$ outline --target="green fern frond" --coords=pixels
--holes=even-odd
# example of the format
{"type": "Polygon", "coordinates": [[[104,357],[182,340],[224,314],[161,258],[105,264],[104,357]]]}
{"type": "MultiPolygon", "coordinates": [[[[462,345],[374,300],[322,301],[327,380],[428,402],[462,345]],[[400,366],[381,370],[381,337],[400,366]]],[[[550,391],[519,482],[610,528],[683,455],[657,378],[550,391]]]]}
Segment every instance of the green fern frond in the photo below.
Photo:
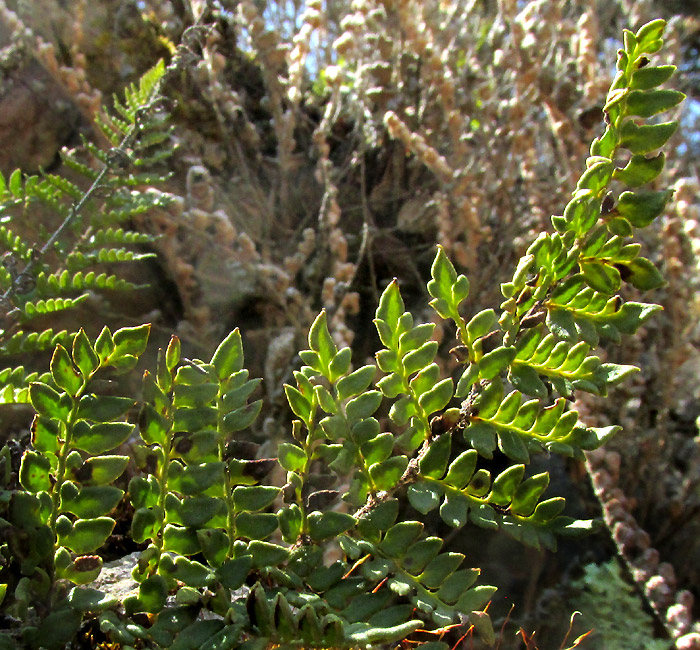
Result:
{"type": "Polygon", "coordinates": [[[84,294],[75,298],[52,298],[45,300],[39,300],[35,302],[28,301],[23,304],[24,319],[29,320],[37,316],[58,312],[71,309],[82,303],[89,295],[84,294]]]}
{"type": "Polygon", "coordinates": [[[3,341],[3,355],[12,355],[37,352],[54,349],[59,344],[64,345],[69,345],[75,334],[66,330],[56,332],[50,328],[37,332],[31,332],[21,331],[13,334],[3,341]]]}
{"type": "Polygon", "coordinates": [[[30,258],[32,249],[20,236],[15,234],[8,226],[0,225],[0,245],[6,250],[11,253],[17,258],[26,262],[30,258]]]}
{"type": "Polygon", "coordinates": [[[71,252],[66,259],[66,265],[69,271],[76,271],[84,269],[99,263],[109,263],[139,261],[152,258],[156,255],[153,253],[139,253],[122,248],[100,248],[86,254],[78,251],[71,252]]]}

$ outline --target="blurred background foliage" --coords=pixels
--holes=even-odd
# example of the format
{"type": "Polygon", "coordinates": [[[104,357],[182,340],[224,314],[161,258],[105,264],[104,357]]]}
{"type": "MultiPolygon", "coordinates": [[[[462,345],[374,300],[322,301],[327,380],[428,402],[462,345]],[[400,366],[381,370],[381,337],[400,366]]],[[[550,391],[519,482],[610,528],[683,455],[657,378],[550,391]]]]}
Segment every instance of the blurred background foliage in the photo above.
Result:
{"type": "MultiPolygon", "coordinates": [[[[662,61],[680,67],[672,86],[688,94],[659,188],[675,187],[674,200],[645,241],[645,254],[661,267],[669,282],[653,299],[665,308],[636,339],[609,351],[610,361],[641,365],[642,371],[603,406],[590,402],[588,425],[622,422],[625,430],[607,450],[591,458],[588,469],[612,533],[572,547],[563,543],[557,556],[540,554],[480,530],[468,539],[447,536],[447,544],[483,568],[485,581],[503,585],[492,611],[504,618],[513,603],[512,624],[536,630],[542,647],[558,646],[579,596],[562,601],[551,596],[586,584],[581,567],[621,551],[640,607],[651,616],[658,635],[690,633],[699,609],[692,604],[700,586],[700,448],[696,423],[700,410],[699,298],[700,232],[700,5],[699,1],[621,0],[211,0],[0,0],[0,171],[64,173],[58,150],[77,146],[82,136],[106,146],[92,125],[100,106],[160,59],[170,60],[180,42],[187,44],[186,61],[164,88],[172,122],[170,178],[158,191],[173,195],[169,205],[138,217],[132,228],[160,238],[147,251],[158,255],[130,266],[126,277],[151,286],[107,304],[98,296],[75,317],[94,335],[101,327],[151,322],[162,343],[177,331],[188,354],[205,357],[230,328],[241,327],[252,375],[262,377],[267,404],[258,442],[276,441],[289,426],[281,386],[299,362],[295,355],[316,312],[325,307],[336,343],[352,345],[359,360],[375,349],[374,332],[358,326],[371,320],[380,291],[397,276],[409,308],[425,303],[425,285],[436,243],[440,243],[472,283],[471,313],[499,303],[498,285],[532,239],[565,204],[584,165],[590,141],[603,130],[602,108],[621,31],[661,16],[670,22],[662,61]]],[[[584,514],[600,513],[583,468],[562,463],[553,470],[553,493],[565,494],[584,514]]],[[[0,414],[0,437],[22,441],[28,424],[19,408],[0,414]]],[[[453,345],[453,333],[437,325],[446,350],[453,345]]]]}

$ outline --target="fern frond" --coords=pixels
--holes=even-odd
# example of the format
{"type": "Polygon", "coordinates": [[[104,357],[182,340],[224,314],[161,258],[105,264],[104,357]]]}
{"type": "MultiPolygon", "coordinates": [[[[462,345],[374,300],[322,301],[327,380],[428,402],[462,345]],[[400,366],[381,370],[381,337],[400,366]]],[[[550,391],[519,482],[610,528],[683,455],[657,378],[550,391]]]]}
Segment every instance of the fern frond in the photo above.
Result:
{"type": "Polygon", "coordinates": [[[16,404],[29,402],[29,391],[28,387],[31,382],[37,381],[41,381],[45,382],[50,380],[50,373],[46,373],[28,372],[24,366],[5,368],[0,371],[0,404],[16,404]]]}
{"type": "Polygon", "coordinates": [[[153,243],[157,238],[151,234],[125,230],[122,228],[109,228],[98,230],[90,236],[89,242],[94,245],[98,246],[111,245],[133,245],[153,243]]]}
{"type": "Polygon", "coordinates": [[[86,273],[79,271],[75,273],[66,270],[60,273],[52,274],[38,273],[36,280],[36,294],[45,297],[54,297],[68,291],[102,289],[108,289],[120,291],[131,291],[140,286],[115,276],[104,273],[96,274],[93,270],[86,273]]]}
{"type": "Polygon", "coordinates": [[[76,185],[63,177],[53,174],[46,174],[42,177],[49,183],[57,189],[64,195],[72,199],[77,202],[81,200],[84,194],[84,192],[76,185]]]}
{"type": "Polygon", "coordinates": [[[91,182],[94,182],[97,178],[100,172],[86,164],[78,160],[76,151],[68,150],[65,149],[60,152],[61,160],[68,168],[86,178],[91,182]]]}
{"type": "Polygon", "coordinates": [[[139,261],[155,257],[155,253],[139,253],[122,248],[100,248],[87,254],[77,251],[72,252],[66,259],[66,265],[69,271],[78,271],[99,263],[109,263],[139,261]]]}
{"type": "Polygon", "coordinates": [[[39,332],[30,332],[22,331],[14,334],[3,342],[3,355],[13,355],[23,353],[29,353],[54,349],[59,344],[69,347],[75,334],[66,330],[56,332],[50,328],[39,332]]]}
{"type": "Polygon", "coordinates": [[[75,298],[51,298],[44,300],[39,300],[35,302],[31,301],[26,302],[22,307],[25,319],[28,320],[37,316],[62,311],[73,308],[83,302],[89,295],[84,294],[75,298]]]}
{"type": "Polygon", "coordinates": [[[0,245],[8,251],[12,253],[21,260],[26,261],[31,257],[31,248],[28,244],[24,242],[21,236],[15,234],[8,226],[0,225],[0,245]]]}

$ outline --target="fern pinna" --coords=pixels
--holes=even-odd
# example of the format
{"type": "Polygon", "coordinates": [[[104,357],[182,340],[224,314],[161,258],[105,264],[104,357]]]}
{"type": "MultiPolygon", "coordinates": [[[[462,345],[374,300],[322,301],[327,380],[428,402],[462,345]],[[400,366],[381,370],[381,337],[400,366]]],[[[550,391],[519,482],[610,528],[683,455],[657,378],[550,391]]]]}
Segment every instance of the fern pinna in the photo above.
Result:
{"type": "MultiPolygon", "coordinates": [[[[115,97],[112,111],[97,120],[98,131],[110,146],[106,150],[84,138],[82,148],[61,152],[61,159],[67,171],[65,175],[45,173],[25,177],[17,169],[6,179],[0,174],[0,246],[5,251],[0,268],[0,289],[2,312],[0,335],[0,354],[6,357],[53,349],[59,342],[68,346],[75,333],[63,313],[84,303],[92,292],[134,291],[137,285],[104,268],[106,264],[136,261],[152,256],[141,249],[153,240],[153,236],[132,231],[130,221],[131,217],[168,204],[168,195],[145,191],[147,187],[163,181],[165,177],[145,170],[168,157],[170,150],[165,143],[171,130],[159,109],[160,85],[166,69],[161,62],[125,90],[123,102],[115,97]],[[71,329],[60,329],[62,321],[71,329]]],[[[23,367],[0,370],[0,403],[27,402],[27,385],[37,377],[23,367]]]]}
{"type": "Polygon", "coordinates": [[[0,633],[0,649],[19,639],[29,647],[62,648],[86,619],[121,647],[229,649],[380,648],[405,640],[429,650],[449,650],[448,635],[477,629],[488,643],[495,637],[486,606],[497,588],[479,583],[479,572],[463,554],[447,549],[422,518],[435,509],[446,525],[457,530],[469,525],[506,532],[529,546],[554,548],[558,536],[588,531],[594,523],[565,516],[563,497],[544,497],[550,475],[526,473],[532,455],[544,452],[579,458],[614,434],[619,427],[591,428],[580,422],[573,404],[579,391],[602,396],[636,368],[603,362],[593,351],[602,337],[618,343],[622,334],[634,334],[659,306],[626,300],[619,294],[625,282],[642,291],[660,287],[663,278],[633,240],[635,229],[647,226],[661,213],[671,193],[635,189],[656,178],[664,164],[663,154],[650,155],[672,136],[675,122],[641,124],[641,120],[677,106],[683,95],[658,88],[673,72],[672,66],[651,67],[648,57],[660,48],[664,21],[655,21],[626,36],[617,64],[618,72],[605,105],[607,131],[594,141],[584,174],[562,216],[553,217],[554,233],[539,236],[518,264],[511,281],[502,285],[501,314],[486,308],[467,321],[461,312],[470,285],[439,248],[428,287],[436,314],[455,323],[458,344],[451,350],[462,367],[455,379],[441,376],[433,323],[417,323],[406,309],[396,280],[381,295],[374,322],[382,345],[374,363],[353,368],[350,348],[337,349],[323,312],[313,322],[294,385],[284,386],[294,419],[291,439],[279,445],[278,458],[259,458],[235,435],[255,421],[262,403],[252,398],[257,384],[244,369],[241,334],[234,329],[208,361],[183,359],[177,338],[159,353],[155,373],[145,373],[138,428],[126,421],[134,400],[100,393],[96,377],[108,367],[128,371],[145,348],[148,326],[103,333],[93,342],[81,331],[69,347],[56,346],[47,378],[32,383],[27,394],[37,414],[19,473],[20,489],[11,487],[7,447],[0,454],[0,555],[0,599],[10,632],[0,633]],[[128,483],[132,538],[143,545],[133,568],[134,592],[122,600],[87,585],[102,571],[98,551],[115,525],[110,513],[124,495],[116,483],[129,459],[114,449],[138,433],[132,452],[138,470],[128,483]],[[489,461],[497,456],[508,466],[498,473],[489,461]]]}

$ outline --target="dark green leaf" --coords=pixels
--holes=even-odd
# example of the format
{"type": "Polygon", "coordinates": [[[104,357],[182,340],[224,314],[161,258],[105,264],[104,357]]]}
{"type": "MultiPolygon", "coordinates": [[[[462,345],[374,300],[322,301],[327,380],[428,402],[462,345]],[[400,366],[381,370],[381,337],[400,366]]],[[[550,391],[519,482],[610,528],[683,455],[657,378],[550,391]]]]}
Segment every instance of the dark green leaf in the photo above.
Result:
{"type": "Polygon", "coordinates": [[[74,587],[67,597],[67,601],[72,608],[81,612],[100,612],[106,609],[116,607],[119,603],[118,597],[104,593],[96,589],[84,587],[74,587]]]}
{"type": "Polygon", "coordinates": [[[113,449],[125,442],[133,432],[134,426],[130,424],[122,422],[112,422],[89,425],[84,421],[79,421],[75,427],[72,440],[72,444],[77,448],[92,454],[100,454],[113,449]]]}
{"type": "Polygon", "coordinates": [[[177,407],[200,407],[210,405],[216,397],[219,391],[219,384],[211,382],[206,382],[196,385],[175,384],[173,391],[173,405],[177,407]]]}
{"type": "Polygon", "coordinates": [[[507,366],[512,362],[516,355],[516,348],[510,347],[499,347],[484,355],[479,362],[479,373],[482,379],[492,379],[502,371],[507,366]]]}
{"type": "Polygon", "coordinates": [[[168,593],[168,588],[165,579],[161,576],[156,574],[148,577],[139,587],[139,601],[144,612],[157,613],[161,611],[165,605],[168,593]]]}
{"type": "Polygon", "coordinates": [[[462,562],[465,556],[460,553],[449,552],[440,554],[431,561],[419,577],[420,582],[430,589],[439,589],[447,578],[455,572],[462,562]]]}
{"type": "Polygon", "coordinates": [[[336,537],[354,527],[356,522],[354,517],[350,514],[332,511],[322,513],[318,512],[314,512],[310,514],[308,519],[310,536],[316,542],[333,537],[336,537]]]}
{"type": "Polygon", "coordinates": [[[440,508],[440,515],[445,523],[454,528],[460,528],[466,524],[469,506],[467,499],[462,494],[449,492],[440,508]]]}
{"type": "Polygon", "coordinates": [[[79,489],[72,482],[65,482],[61,490],[61,512],[69,512],[85,519],[104,516],[109,513],[118,505],[124,493],[122,489],[112,486],[84,486],[79,489]]]}
{"type": "Polygon", "coordinates": [[[170,493],[166,500],[166,506],[167,520],[169,523],[180,524],[193,529],[201,528],[210,522],[215,516],[224,516],[226,512],[225,502],[219,498],[204,496],[194,496],[180,500],[170,493]]]}
{"type": "Polygon", "coordinates": [[[338,399],[342,401],[350,397],[360,394],[368,388],[375,374],[376,370],[374,366],[370,365],[366,365],[356,370],[349,375],[338,380],[337,385],[337,391],[338,399]]]}
{"type": "Polygon", "coordinates": [[[50,473],[50,464],[49,460],[35,451],[28,450],[23,453],[19,474],[19,480],[22,487],[33,494],[41,491],[49,491],[51,486],[50,473]]]}
{"type": "Polygon", "coordinates": [[[485,419],[493,417],[497,411],[503,399],[503,385],[501,381],[497,380],[489,383],[483,388],[474,401],[474,406],[472,410],[473,414],[485,419]]]}
{"type": "Polygon", "coordinates": [[[614,171],[613,178],[631,187],[637,187],[652,181],[660,174],[664,167],[665,161],[665,155],[660,152],[657,156],[648,158],[643,155],[633,155],[627,165],[621,169],[619,168],[614,171]]]}
{"type": "Polygon", "coordinates": [[[217,411],[214,407],[204,406],[205,407],[185,408],[178,408],[174,410],[172,429],[176,431],[197,432],[209,428],[215,428],[217,424],[217,411]]]}
{"type": "Polygon", "coordinates": [[[86,519],[78,520],[68,527],[68,530],[63,533],[59,532],[58,537],[58,544],[66,547],[78,554],[92,553],[103,545],[111,533],[115,524],[114,520],[108,517],[100,517],[93,519],[86,519]]]}
{"type": "Polygon", "coordinates": [[[527,517],[531,515],[540,497],[549,484],[549,477],[548,473],[542,473],[533,476],[522,482],[516,491],[511,504],[510,509],[514,514],[527,517]]]}
{"type": "Polygon", "coordinates": [[[393,498],[380,503],[368,513],[358,520],[358,528],[363,536],[370,536],[380,532],[388,530],[395,522],[399,511],[399,503],[397,499],[393,498]]]}
{"type": "Polygon", "coordinates": [[[411,505],[422,514],[426,514],[438,506],[440,502],[441,495],[440,490],[436,487],[424,482],[418,482],[409,486],[407,493],[408,499],[411,505]]]}
{"type": "Polygon", "coordinates": [[[431,275],[433,279],[428,283],[428,290],[431,296],[435,298],[441,298],[452,303],[452,288],[457,279],[457,274],[453,265],[445,253],[444,248],[438,245],[436,255],[431,268],[431,275]]]}
{"type": "Polygon", "coordinates": [[[378,463],[370,467],[370,475],[378,490],[386,490],[396,485],[403,474],[408,464],[408,459],[404,456],[394,456],[381,463],[378,463]]]}
{"type": "Polygon", "coordinates": [[[630,92],[627,98],[627,114],[647,118],[670,109],[682,102],[685,97],[683,93],[673,90],[657,89],[647,91],[637,90],[630,92]]]}
{"type": "Polygon", "coordinates": [[[417,349],[409,353],[404,357],[403,362],[406,377],[428,366],[433,360],[437,351],[438,345],[437,341],[428,341],[417,349]]]}
{"type": "Polygon", "coordinates": [[[490,495],[489,496],[489,502],[501,507],[508,506],[511,502],[516,489],[521,482],[524,474],[525,466],[521,464],[511,466],[499,474],[493,481],[490,495]]]}
{"type": "Polygon", "coordinates": [[[477,339],[484,336],[492,329],[496,322],[496,315],[493,309],[487,309],[478,313],[468,322],[466,326],[469,342],[472,343],[477,339]]]}
{"type": "MultiPolygon", "coordinates": [[[[376,318],[384,322],[388,327],[391,334],[391,340],[398,339],[398,322],[405,309],[403,301],[401,297],[397,281],[393,280],[387,287],[381,295],[379,305],[376,312],[376,318]]],[[[383,341],[384,343],[388,347],[387,343],[383,341]]]]}
{"type": "Polygon", "coordinates": [[[80,375],[75,369],[67,351],[62,345],[58,345],[55,350],[50,363],[51,373],[53,379],[56,385],[65,390],[70,396],[75,396],[83,385],[83,380],[80,375]]]}
{"type": "Polygon", "coordinates": [[[628,192],[624,192],[620,195],[617,208],[618,212],[626,218],[634,227],[641,228],[645,227],[651,224],[653,220],[662,213],[668,201],[673,194],[672,190],[657,192],[640,192],[636,193],[628,192]]]}
{"type": "Polygon", "coordinates": [[[620,273],[615,267],[597,260],[579,261],[580,267],[587,284],[593,289],[607,295],[611,295],[619,291],[621,282],[620,273]]]}
{"type": "Polygon", "coordinates": [[[334,383],[337,381],[343,376],[347,374],[350,368],[352,357],[352,351],[348,346],[340,349],[333,359],[331,361],[329,365],[329,382],[334,383]]]}
{"type": "Polygon", "coordinates": [[[445,472],[450,455],[451,449],[451,434],[445,433],[435,440],[431,442],[426,453],[420,460],[419,465],[419,469],[422,476],[438,479],[442,478],[445,472]]]}
{"type": "Polygon", "coordinates": [[[81,397],[78,407],[77,417],[81,419],[91,420],[97,422],[109,422],[126,414],[132,407],[135,403],[133,399],[125,397],[96,395],[92,394],[88,394],[81,397]]]}
{"type": "Polygon", "coordinates": [[[622,334],[634,334],[640,326],[650,318],[653,313],[662,309],[660,305],[632,302],[628,302],[623,304],[617,312],[608,317],[609,322],[613,324],[622,334]]]}
{"type": "Polygon", "coordinates": [[[105,485],[111,483],[122,474],[128,463],[128,457],[119,455],[104,455],[99,457],[89,458],[79,467],[72,471],[72,474],[75,479],[84,485],[105,485]]]}
{"type": "Polygon", "coordinates": [[[22,175],[20,169],[15,169],[11,174],[9,180],[8,186],[11,192],[15,198],[20,198],[22,195],[22,175]]]}
{"type": "Polygon", "coordinates": [[[459,599],[455,607],[460,611],[465,612],[473,612],[482,608],[489,602],[492,596],[496,591],[496,587],[490,586],[479,586],[469,590],[459,599]]]}
{"type": "Polygon", "coordinates": [[[666,284],[664,278],[652,262],[642,257],[638,257],[628,263],[621,265],[626,269],[625,280],[641,291],[647,291],[660,288],[666,284]]]}
{"type": "Polygon", "coordinates": [[[589,166],[580,178],[577,184],[577,190],[584,189],[589,189],[596,195],[609,183],[613,169],[613,164],[611,160],[601,157],[598,161],[589,166]]]}
{"type": "Polygon", "coordinates": [[[667,23],[662,19],[656,19],[644,24],[635,34],[638,49],[643,52],[650,53],[649,47],[662,37],[667,23]]]}
{"type": "Polygon", "coordinates": [[[399,338],[399,353],[403,355],[418,348],[425,343],[430,340],[435,329],[435,323],[425,323],[416,326],[405,332],[399,338]]]}
{"type": "Polygon", "coordinates": [[[393,434],[386,432],[374,437],[366,441],[361,444],[361,451],[366,463],[371,465],[385,461],[391,454],[394,447],[395,441],[393,434]]]}
{"type": "Polygon", "coordinates": [[[303,449],[292,443],[280,443],[278,450],[278,455],[279,461],[283,468],[288,471],[298,471],[303,467],[306,462],[306,455],[303,449]]]}
{"type": "Polygon", "coordinates": [[[517,462],[525,463],[529,463],[530,457],[526,445],[520,436],[515,432],[505,428],[498,429],[498,445],[501,452],[509,458],[517,462]]]}
{"type": "Polygon", "coordinates": [[[277,565],[285,561],[289,556],[289,550],[281,546],[262,541],[254,540],[249,543],[249,550],[253,558],[253,567],[259,568],[277,565]]]}
{"type": "Polygon", "coordinates": [[[532,516],[533,520],[540,523],[547,523],[559,514],[565,506],[566,500],[561,497],[555,497],[538,503],[532,516]]]}
{"type": "Polygon", "coordinates": [[[469,516],[471,522],[480,527],[490,530],[498,530],[498,524],[494,510],[489,504],[480,504],[470,509],[469,516]]]}
{"type": "Polygon", "coordinates": [[[184,467],[179,463],[171,463],[169,467],[168,478],[168,486],[170,490],[177,491],[185,495],[197,495],[203,493],[211,487],[217,485],[223,488],[224,482],[224,462],[208,462],[210,463],[190,464],[184,467]]]}
{"type": "Polygon", "coordinates": [[[453,460],[449,467],[448,471],[444,478],[445,483],[461,490],[468,484],[475,470],[478,454],[476,450],[468,450],[463,452],[453,460]]]}
{"type": "Polygon", "coordinates": [[[141,409],[139,417],[139,432],[144,442],[149,445],[157,444],[162,446],[165,445],[170,426],[168,420],[163,416],[150,404],[146,403],[141,409]]]}
{"type": "Polygon", "coordinates": [[[260,513],[240,512],[235,519],[236,532],[237,536],[250,539],[265,539],[277,530],[278,526],[277,516],[272,513],[260,513]]]}
{"type": "Polygon", "coordinates": [[[38,414],[48,418],[52,418],[65,422],[70,412],[70,403],[61,399],[61,396],[51,387],[39,382],[32,382],[29,386],[29,399],[38,414]]]}
{"type": "Polygon", "coordinates": [[[311,420],[311,403],[307,398],[303,396],[299,390],[285,383],[284,388],[287,399],[291,409],[295,415],[308,425],[311,420]]]}
{"type": "Polygon", "coordinates": [[[165,358],[166,367],[171,373],[176,367],[180,360],[181,347],[179,338],[173,335],[170,340],[166,349],[165,358]]]}
{"type": "Polygon", "coordinates": [[[453,396],[454,388],[453,382],[451,378],[446,378],[435,385],[432,389],[420,396],[419,403],[425,414],[429,415],[444,408],[453,396]]]}
{"type": "Polygon", "coordinates": [[[238,511],[246,510],[251,511],[256,511],[261,510],[269,506],[277,497],[280,491],[279,488],[268,486],[239,486],[234,489],[233,494],[234,507],[238,511]]]}
{"type": "Polygon", "coordinates": [[[656,124],[639,126],[633,121],[626,121],[621,128],[621,135],[620,146],[627,148],[634,154],[647,154],[663,146],[675,132],[679,122],[667,122],[656,124]]]}
{"type": "MultiPolygon", "coordinates": [[[[198,535],[196,530],[182,527],[178,525],[167,524],[163,532],[163,550],[185,556],[191,556],[200,552],[201,548],[198,535]]],[[[156,529],[154,539],[158,532],[156,529]]]]}
{"type": "Polygon", "coordinates": [[[226,414],[223,419],[223,431],[228,434],[248,428],[255,420],[261,411],[262,405],[262,400],[256,400],[237,409],[226,414]]]}
{"type": "MultiPolygon", "coordinates": [[[[33,420],[31,425],[32,445],[38,451],[45,453],[56,453],[59,448],[59,441],[58,437],[60,428],[58,421],[42,416],[36,415],[33,420]]],[[[5,482],[10,481],[8,478],[5,482]]],[[[9,467],[9,459],[7,462],[9,467]]]]}
{"type": "Polygon", "coordinates": [[[403,521],[392,526],[386,533],[382,541],[379,545],[379,549],[390,557],[399,558],[403,556],[409,547],[419,536],[423,530],[423,524],[416,521],[403,521]]]}
{"type": "Polygon", "coordinates": [[[479,469],[473,476],[465,490],[471,495],[479,497],[486,495],[489,491],[491,483],[491,476],[487,469],[479,469]]]}
{"type": "Polygon", "coordinates": [[[217,569],[217,574],[223,585],[230,590],[234,590],[240,588],[252,567],[253,561],[253,557],[249,555],[244,556],[231,560],[227,561],[217,569]]]}
{"type": "Polygon", "coordinates": [[[656,87],[662,84],[670,78],[676,70],[676,66],[670,65],[657,66],[659,67],[648,66],[638,69],[633,73],[630,88],[636,90],[648,90],[656,87]]]}
{"type": "Polygon", "coordinates": [[[378,409],[382,399],[382,395],[380,391],[373,390],[367,391],[357,397],[350,400],[345,407],[347,419],[349,423],[353,423],[359,420],[369,417],[378,409]]]}
{"type": "Polygon", "coordinates": [[[515,388],[523,393],[537,397],[542,399],[546,398],[548,394],[548,390],[535,369],[529,366],[523,365],[512,366],[509,376],[509,379],[515,388]]]}
{"type": "Polygon", "coordinates": [[[402,426],[408,423],[409,419],[416,413],[416,407],[413,401],[407,397],[401,397],[392,406],[390,410],[389,415],[392,421],[399,426],[402,426]]]}
{"type": "Polygon", "coordinates": [[[496,428],[487,422],[475,420],[470,423],[464,430],[464,437],[479,454],[486,458],[492,458],[495,449],[497,444],[496,437],[496,428]]]}
{"type": "Polygon", "coordinates": [[[131,523],[131,534],[132,538],[136,543],[140,543],[151,540],[155,540],[158,535],[158,530],[160,522],[157,511],[151,508],[142,507],[137,509],[134,513],[131,523]]]}
{"type": "Polygon", "coordinates": [[[202,552],[206,559],[209,565],[215,568],[220,568],[226,559],[229,548],[229,537],[223,530],[210,528],[204,528],[196,531],[197,536],[202,552]]]}

